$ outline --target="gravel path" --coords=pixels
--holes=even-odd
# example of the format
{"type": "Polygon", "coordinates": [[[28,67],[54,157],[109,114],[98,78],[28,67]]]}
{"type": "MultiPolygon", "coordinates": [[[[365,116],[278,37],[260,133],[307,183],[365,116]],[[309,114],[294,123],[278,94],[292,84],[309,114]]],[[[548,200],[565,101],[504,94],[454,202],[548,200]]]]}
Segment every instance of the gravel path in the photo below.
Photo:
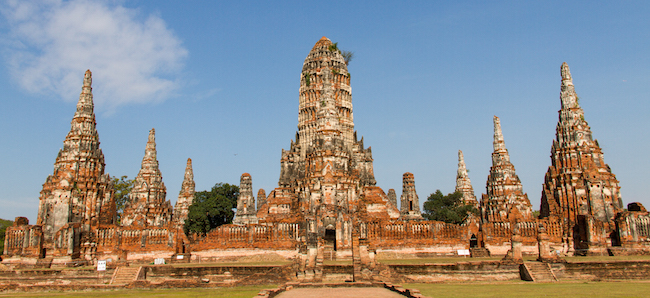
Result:
{"type": "Polygon", "coordinates": [[[404,296],[384,288],[362,287],[329,288],[324,287],[322,288],[296,288],[283,292],[275,297],[280,298],[316,298],[325,297],[348,298],[370,297],[383,298],[404,298],[404,296]]]}

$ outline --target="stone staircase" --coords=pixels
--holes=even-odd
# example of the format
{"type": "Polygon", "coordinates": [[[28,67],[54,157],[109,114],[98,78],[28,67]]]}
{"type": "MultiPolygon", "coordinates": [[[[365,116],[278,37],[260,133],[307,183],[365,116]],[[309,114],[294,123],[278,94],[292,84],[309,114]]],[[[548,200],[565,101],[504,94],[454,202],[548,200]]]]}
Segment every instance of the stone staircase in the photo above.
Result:
{"type": "Polygon", "coordinates": [[[34,268],[51,268],[52,262],[53,262],[53,258],[52,257],[48,257],[48,258],[37,259],[36,263],[34,266],[34,268]]]}
{"type": "Polygon", "coordinates": [[[143,274],[143,267],[117,267],[115,271],[111,280],[110,284],[127,284],[140,279],[143,274]]]}
{"type": "Polygon", "coordinates": [[[323,250],[323,260],[325,261],[332,260],[336,260],[336,251],[335,251],[333,246],[331,245],[324,245],[323,250]]]}
{"type": "Polygon", "coordinates": [[[470,255],[472,258],[483,257],[490,257],[490,253],[488,249],[487,248],[483,248],[475,247],[474,248],[470,248],[470,255]]]}
{"type": "Polygon", "coordinates": [[[558,280],[548,263],[537,262],[535,261],[533,262],[524,262],[520,268],[522,279],[537,282],[554,282],[558,280]]]}

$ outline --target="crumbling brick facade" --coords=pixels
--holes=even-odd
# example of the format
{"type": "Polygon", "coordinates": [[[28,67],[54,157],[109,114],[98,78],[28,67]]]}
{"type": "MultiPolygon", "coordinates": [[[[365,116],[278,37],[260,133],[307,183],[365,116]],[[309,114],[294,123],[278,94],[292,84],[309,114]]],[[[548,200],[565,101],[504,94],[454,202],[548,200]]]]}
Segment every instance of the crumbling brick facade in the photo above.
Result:
{"type": "Polygon", "coordinates": [[[585,119],[583,110],[580,106],[568,65],[564,62],[561,67],[561,106],[556,132],[556,136],[551,149],[551,165],[546,174],[543,187],[540,211],[541,217],[562,223],[562,240],[570,251],[577,250],[587,253],[603,254],[608,246],[617,245],[618,232],[616,230],[615,217],[623,208],[619,185],[609,166],[605,164],[602,151],[597,141],[592,139],[592,133],[585,119]]]}
{"type": "Polygon", "coordinates": [[[469,248],[487,249],[494,254],[504,254],[512,248],[510,255],[519,259],[523,252],[533,253],[538,251],[538,238],[548,260],[557,249],[569,253],[574,249],[601,250],[613,246],[638,250],[647,250],[650,237],[650,215],[639,203],[623,213],[618,183],[608,166],[604,164],[598,143],[591,140],[591,134],[578,104],[568,67],[563,63],[560,119],[552,149],[552,165],[547,173],[542,198],[541,219],[534,218],[531,205],[512,164],[504,142],[499,118],[494,117],[494,150],[486,190],[479,205],[474,195],[461,150],[459,156],[456,190],[463,193],[463,202],[480,207],[481,217],[468,216],[462,224],[451,224],[423,219],[413,173],[404,173],[399,209],[395,190],[390,189],[387,194],[375,183],[372,153],[357,136],[353,124],[350,78],[345,60],[334,43],[323,36],[314,46],[304,62],[300,81],[298,131],[288,150],[281,150],[279,186],[268,193],[260,189],[255,203],[251,176],[245,172],[241,177],[236,215],[233,224],[223,225],[202,236],[184,234],[182,229],[195,193],[191,158],[188,162],[175,211],[166,199],[166,189],[158,166],[154,129],[150,131],[144,157],[119,226],[116,222],[115,202],[109,175],[104,173],[104,158],[99,146],[92,100],[90,71],[86,72],[81,94],[71,129],[57,158],[54,174],[48,177],[42,191],[37,225],[29,225],[26,219],[18,219],[6,232],[5,249],[6,261],[33,262],[38,259],[52,257],[93,261],[99,259],[131,260],[186,255],[208,258],[228,254],[232,256],[273,251],[296,259],[297,277],[304,279],[318,279],[322,272],[323,260],[340,257],[352,257],[355,277],[362,275],[360,267],[373,268],[375,253],[383,251],[450,255],[469,248]]]}
{"type": "Polygon", "coordinates": [[[139,226],[146,227],[150,226],[165,227],[171,223],[172,213],[172,208],[170,202],[166,200],[166,188],[162,180],[162,175],[160,171],[157,156],[155,137],[155,129],[151,128],[140,170],[136,177],[123,213],[121,221],[121,226],[139,226]]]}

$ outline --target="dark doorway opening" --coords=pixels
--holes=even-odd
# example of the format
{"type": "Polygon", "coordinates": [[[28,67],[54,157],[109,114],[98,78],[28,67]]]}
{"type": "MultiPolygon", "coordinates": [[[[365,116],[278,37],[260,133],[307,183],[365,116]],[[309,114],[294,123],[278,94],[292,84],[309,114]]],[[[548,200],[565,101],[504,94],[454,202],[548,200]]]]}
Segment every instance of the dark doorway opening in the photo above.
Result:
{"type": "Polygon", "coordinates": [[[469,244],[470,248],[474,248],[478,247],[478,243],[477,239],[478,240],[475,234],[472,234],[470,238],[470,242],[469,244]]]}
{"type": "Polygon", "coordinates": [[[326,244],[327,245],[331,245],[334,251],[335,249],[336,251],[336,230],[334,229],[326,229],[325,232],[324,240],[326,244]]]}

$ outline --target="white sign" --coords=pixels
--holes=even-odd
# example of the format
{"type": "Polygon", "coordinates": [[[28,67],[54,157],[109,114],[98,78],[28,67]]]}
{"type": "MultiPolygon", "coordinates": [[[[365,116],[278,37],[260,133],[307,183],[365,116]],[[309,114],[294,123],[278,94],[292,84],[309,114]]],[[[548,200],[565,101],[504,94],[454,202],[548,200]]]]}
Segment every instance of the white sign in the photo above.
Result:
{"type": "Polygon", "coordinates": [[[165,264],[165,259],[163,258],[157,258],[154,260],[154,264],[156,265],[160,265],[165,264]]]}
{"type": "Polygon", "coordinates": [[[466,249],[460,249],[458,250],[457,251],[458,255],[461,256],[470,256],[470,250],[466,249]]]}
{"type": "Polygon", "coordinates": [[[97,263],[97,271],[106,271],[106,264],[107,264],[105,260],[98,260],[97,263]]]}
{"type": "Polygon", "coordinates": [[[176,256],[177,260],[181,260],[184,259],[184,255],[178,255],[176,256]]]}

